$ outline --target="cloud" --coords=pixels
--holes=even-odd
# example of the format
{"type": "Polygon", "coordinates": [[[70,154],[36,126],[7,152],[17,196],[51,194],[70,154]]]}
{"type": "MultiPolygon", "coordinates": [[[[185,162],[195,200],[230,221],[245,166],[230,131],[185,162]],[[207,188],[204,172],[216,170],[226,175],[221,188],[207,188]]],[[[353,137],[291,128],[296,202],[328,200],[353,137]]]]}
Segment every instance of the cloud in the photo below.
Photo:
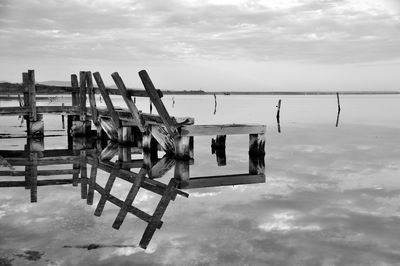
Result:
{"type": "Polygon", "coordinates": [[[207,59],[242,59],[258,61],[283,60],[313,61],[327,63],[360,62],[392,59],[400,57],[398,27],[399,17],[394,1],[358,1],[354,0],[326,1],[297,0],[293,1],[223,1],[219,3],[198,1],[59,1],[49,0],[43,1],[29,0],[27,1],[4,1],[1,5],[1,43],[2,57],[99,58],[106,60],[135,60],[176,61],[196,58],[207,59]]]}

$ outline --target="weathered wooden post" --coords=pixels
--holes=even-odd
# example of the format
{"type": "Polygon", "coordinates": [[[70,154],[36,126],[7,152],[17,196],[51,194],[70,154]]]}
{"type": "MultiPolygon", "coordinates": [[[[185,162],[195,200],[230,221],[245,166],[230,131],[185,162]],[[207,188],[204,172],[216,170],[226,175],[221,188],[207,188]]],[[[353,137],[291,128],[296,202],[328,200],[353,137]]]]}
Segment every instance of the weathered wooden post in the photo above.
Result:
{"type": "Polygon", "coordinates": [[[85,150],[81,150],[80,153],[80,162],[81,186],[81,198],[83,199],[87,199],[88,191],[87,183],[88,185],[87,178],[87,165],[86,152],[85,150]]]}
{"type": "Polygon", "coordinates": [[[214,116],[216,114],[217,106],[217,100],[215,92],[213,95],[214,95],[214,114],[213,112],[214,116]]]}
{"type": "Polygon", "coordinates": [[[129,209],[132,205],[132,204],[138,193],[142,183],[145,178],[147,171],[145,168],[141,168],[139,172],[135,178],[132,183],[132,186],[114,222],[112,226],[113,228],[118,229],[119,229],[123,222],[128,212],[128,207],[129,209]]]}
{"type": "MultiPolygon", "coordinates": [[[[75,107],[79,107],[79,94],[80,93],[75,90],[79,89],[79,85],[77,75],[73,74],[71,76],[71,84],[72,90],[71,94],[72,106],[75,107]]],[[[67,120],[67,129],[68,143],[68,147],[72,149],[72,132],[71,132],[74,122],[79,120],[79,116],[77,115],[68,115],[67,120]]]]}
{"type": "Polygon", "coordinates": [[[264,156],[259,156],[249,155],[249,174],[253,175],[264,174],[265,172],[265,163],[264,156]]]}
{"type": "Polygon", "coordinates": [[[187,186],[189,182],[190,177],[189,172],[190,164],[189,160],[177,160],[176,159],[175,164],[174,178],[178,179],[180,182],[180,186],[183,187],[187,186]]]}
{"type": "Polygon", "coordinates": [[[276,116],[278,129],[278,132],[281,133],[280,120],[280,113],[281,103],[281,99],[279,99],[277,107],[277,112],[276,116]]]}
{"type": "Polygon", "coordinates": [[[103,211],[108,198],[110,194],[112,188],[117,177],[118,171],[120,170],[121,162],[117,161],[114,166],[112,171],[111,172],[106,184],[104,188],[104,194],[102,194],[94,213],[94,215],[100,217],[103,211]]]}
{"type": "MultiPolygon", "coordinates": [[[[117,72],[115,72],[111,75],[114,81],[120,92],[122,97],[126,104],[133,117],[134,118],[138,128],[143,132],[146,130],[142,124],[142,121],[139,115],[139,112],[137,108],[133,102],[131,97],[128,93],[126,87],[121,78],[117,72]]],[[[123,126],[118,129],[118,141],[122,144],[134,144],[134,133],[132,129],[132,126],[123,126]]]]}
{"type": "Polygon", "coordinates": [[[91,111],[93,124],[96,126],[97,137],[100,138],[102,137],[102,129],[100,125],[97,107],[96,105],[95,94],[93,85],[92,74],[90,71],[87,71],[86,74],[87,88],[89,96],[89,100],[91,111]]]}
{"type": "Polygon", "coordinates": [[[34,70],[28,70],[28,73],[23,73],[24,95],[24,106],[28,109],[28,113],[25,117],[27,124],[27,132],[29,136],[38,137],[44,137],[44,127],[43,116],[42,114],[38,115],[36,107],[36,96],[35,77],[34,70]]]}
{"type": "Polygon", "coordinates": [[[188,160],[192,158],[193,158],[193,147],[191,147],[190,143],[191,143],[190,139],[191,140],[190,136],[180,136],[175,138],[175,157],[180,160],[188,160]]]}
{"type": "Polygon", "coordinates": [[[94,193],[96,184],[97,172],[99,161],[97,154],[96,153],[94,157],[93,155],[93,164],[91,165],[90,178],[88,184],[87,203],[89,205],[93,205],[94,193]]]}
{"type": "Polygon", "coordinates": [[[93,75],[102,96],[107,107],[108,112],[110,113],[111,119],[99,118],[99,120],[100,124],[103,129],[107,129],[105,131],[109,138],[116,141],[118,140],[118,130],[121,126],[121,122],[119,118],[118,114],[115,109],[110,98],[99,72],[94,72],[93,75]]]}
{"type": "Polygon", "coordinates": [[[218,135],[217,134],[216,139],[212,139],[212,143],[211,145],[212,149],[216,150],[217,149],[225,149],[226,145],[226,135],[218,135]]]}
{"type": "Polygon", "coordinates": [[[218,166],[225,166],[226,164],[226,135],[218,135],[217,134],[216,139],[212,139],[212,144],[211,146],[212,150],[212,154],[216,153],[216,157],[218,166]]]}
{"type": "Polygon", "coordinates": [[[144,232],[139,244],[142,248],[146,249],[152,238],[156,230],[161,222],[162,217],[164,214],[171,200],[175,198],[177,193],[177,188],[179,181],[173,178],[172,178],[166,188],[164,193],[155,210],[144,232]]]}
{"type": "Polygon", "coordinates": [[[87,119],[86,98],[86,91],[87,93],[86,87],[87,81],[86,76],[87,76],[85,71],[81,71],[80,74],[80,82],[79,103],[79,110],[80,112],[79,121],[73,121],[72,132],[72,136],[85,136],[90,134],[91,132],[91,121],[87,119]]]}
{"type": "Polygon", "coordinates": [[[142,145],[143,151],[150,153],[156,153],[158,150],[158,143],[156,139],[152,136],[151,131],[151,126],[149,126],[146,131],[142,134],[142,145]]]}
{"type": "Polygon", "coordinates": [[[266,154],[265,153],[265,137],[264,133],[261,133],[257,134],[250,134],[249,137],[249,154],[257,156],[266,154]]]}
{"type": "Polygon", "coordinates": [[[38,156],[37,152],[31,152],[29,156],[29,160],[32,165],[31,166],[29,175],[29,179],[30,193],[31,193],[30,198],[32,203],[37,202],[37,182],[38,168],[37,170],[38,164],[38,156]]]}
{"type": "Polygon", "coordinates": [[[336,127],[338,127],[340,114],[341,110],[340,102],[339,97],[339,93],[337,92],[336,94],[337,98],[337,102],[338,108],[336,122],[336,127]]]}

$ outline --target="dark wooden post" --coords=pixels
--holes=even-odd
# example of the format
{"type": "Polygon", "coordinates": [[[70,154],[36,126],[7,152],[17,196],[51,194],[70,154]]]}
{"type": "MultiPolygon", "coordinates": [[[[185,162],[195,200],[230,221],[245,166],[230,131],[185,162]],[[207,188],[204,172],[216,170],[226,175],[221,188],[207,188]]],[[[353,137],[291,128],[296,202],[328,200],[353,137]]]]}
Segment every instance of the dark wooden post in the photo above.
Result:
{"type": "MultiPolygon", "coordinates": [[[[73,91],[71,93],[71,97],[72,103],[71,103],[73,107],[79,107],[79,92],[74,91],[75,88],[76,90],[79,86],[77,75],[73,74],[71,76],[71,86],[73,89],[73,91]]],[[[79,121],[79,116],[77,115],[68,115],[67,120],[67,129],[68,143],[68,147],[71,148],[72,148],[72,136],[71,132],[74,122],[75,121],[79,121]]]]}
{"type": "Polygon", "coordinates": [[[100,73],[96,71],[93,75],[101,94],[107,107],[108,112],[110,113],[111,119],[111,124],[103,118],[102,117],[99,121],[102,127],[107,129],[109,130],[105,130],[105,131],[110,139],[118,141],[118,130],[121,126],[121,122],[119,118],[118,113],[116,112],[102,79],[100,73]]]}
{"type": "Polygon", "coordinates": [[[250,134],[249,137],[249,154],[252,155],[261,155],[265,154],[265,137],[264,133],[259,133],[261,134],[250,134]]]}
{"type": "Polygon", "coordinates": [[[186,160],[191,159],[191,153],[193,157],[193,152],[191,152],[190,147],[190,137],[188,136],[180,136],[175,138],[175,157],[178,159],[182,160],[186,160]]]}
{"type": "Polygon", "coordinates": [[[155,210],[144,232],[141,240],[139,245],[143,248],[146,249],[152,238],[158,226],[161,222],[162,217],[164,214],[171,200],[176,197],[177,191],[177,187],[179,183],[179,181],[173,178],[172,178],[166,188],[164,193],[155,210]]]}
{"type": "Polygon", "coordinates": [[[38,156],[37,152],[31,152],[29,156],[30,159],[29,160],[32,165],[30,169],[29,177],[29,181],[31,196],[30,196],[32,204],[33,202],[37,202],[37,178],[38,170],[37,172],[38,162],[38,156]]]}
{"type": "Polygon", "coordinates": [[[265,163],[264,156],[259,156],[249,155],[249,174],[253,175],[264,174],[265,172],[265,163]]]}
{"type": "Polygon", "coordinates": [[[81,150],[80,153],[80,160],[81,184],[81,198],[83,199],[87,199],[88,190],[87,186],[88,182],[87,177],[87,165],[86,152],[85,150],[81,150]]]}
{"type": "Polygon", "coordinates": [[[111,172],[107,182],[104,189],[104,194],[102,194],[95,211],[94,215],[100,217],[104,209],[106,203],[112,188],[115,181],[118,173],[120,169],[121,163],[118,161],[117,161],[114,166],[112,172],[111,172]]]}
{"type": "Polygon", "coordinates": [[[277,107],[277,112],[276,116],[277,122],[278,132],[281,133],[280,120],[280,113],[281,103],[281,99],[279,99],[277,107]]]}
{"type": "Polygon", "coordinates": [[[338,108],[336,122],[336,127],[338,127],[340,114],[341,110],[340,102],[339,97],[339,93],[337,92],[336,94],[337,98],[337,102],[338,108]]]}
{"type": "MultiPolygon", "coordinates": [[[[28,83],[28,74],[27,72],[23,72],[22,75],[23,84],[24,88],[23,97],[23,105],[25,108],[29,108],[29,100],[28,83]]],[[[27,131],[27,135],[30,135],[30,123],[29,114],[23,116],[26,121],[27,131]]]]}
{"type": "Polygon", "coordinates": [[[87,198],[87,204],[89,205],[93,205],[94,194],[96,183],[97,174],[97,170],[99,162],[97,154],[95,154],[95,156],[93,158],[93,163],[91,166],[90,176],[89,183],[87,198]]]}
{"type": "Polygon", "coordinates": [[[91,124],[90,120],[87,120],[86,98],[86,94],[87,92],[86,87],[87,81],[86,76],[86,72],[81,70],[80,75],[80,82],[79,103],[79,113],[80,113],[79,117],[79,121],[74,121],[73,124],[72,131],[72,135],[75,136],[89,135],[91,132],[91,124]]]}
{"type": "Polygon", "coordinates": [[[88,71],[86,73],[87,88],[89,96],[89,100],[91,111],[92,116],[92,120],[94,124],[96,127],[97,133],[97,137],[100,138],[101,138],[102,134],[102,129],[100,125],[98,114],[97,106],[96,105],[95,94],[93,86],[92,72],[88,71]]]}
{"type": "MultiPolygon", "coordinates": [[[[134,119],[137,124],[137,126],[143,133],[145,130],[145,126],[144,128],[143,122],[140,116],[140,113],[136,106],[133,102],[131,97],[128,93],[126,87],[121,78],[117,72],[116,72],[111,75],[114,81],[120,92],[122,97],[126,104],[134,119]]],[[[132,127],[125,126],[118,128],[118,141],[123,144],[134,144],[134,133],[132,129],[132,127]]]]}
{"type": "Polygon", "coordinates": [[[218,135],[217,134],[216,139],[212,139],[212,145],[211,143],[212,149],[216,150],[219,149],[225,149],[226,143],[226,135],[218,135]]]}
{"type": "Polygon", "coordinates": [[[189,160],[177,160],[175,161],[175,165],[174,178],[175,178],[179,180],[181,185],[179,186],[183,187],[187,186],[190,178],[189,171],[190,165],[189,160]]]}
{"type": "Polygon", "coordinates": [[[216,157],[218,166],[225,166],[226,164],[226,135],[218,135],[217,134],[216,139],[212,139],[212,143],[211,146],[212,150],[212,154],[216,153],[216,157]]]}
{"type": "Polygon", "coordinates": [[[27,132],[29,136],[40,137],[44,137],[44,123],[42,119],[44,115],[38,115],[36,107],[36,96],[35,77],[34,70],[28,70],[28,73],[23,73],[23,83],[25,88],[24,91],[24,105],[28,110],[28,114],[25,118],[27,122],[27,132]]]}
{"type": "Polygon", "coordinates": [[[149,96],[151,101],[154,105],[158,113],[162,120],[165,127],[172,138],[179,136],[179,134],[176,125],[176,121],[170,117],[155,88],[149,76],[145,70],[139,71],[139,75],[141,79],[145,89],[147,92],[149,96]]]}
{"type": "Polygon", "coordinates": [[[157,153],[158,149],[158,143],[156,139],[152,136],[151,131],[151,126],[149,126],[146,131],[142,134],[142,145],[143,151],[151,153],[157,153]]]}
{"type": "Polygon", "coordinates": [[[147,171],[145,168],[141,168],[139,172],[137,177],[133,180],[132,186],[114,222],[112,226],[113,228],[118,229],[119,229],[123,222],[128,212],[128,208],[131,207],[132,204],[138,193],[142,183],[145,178],[147,171]]]}

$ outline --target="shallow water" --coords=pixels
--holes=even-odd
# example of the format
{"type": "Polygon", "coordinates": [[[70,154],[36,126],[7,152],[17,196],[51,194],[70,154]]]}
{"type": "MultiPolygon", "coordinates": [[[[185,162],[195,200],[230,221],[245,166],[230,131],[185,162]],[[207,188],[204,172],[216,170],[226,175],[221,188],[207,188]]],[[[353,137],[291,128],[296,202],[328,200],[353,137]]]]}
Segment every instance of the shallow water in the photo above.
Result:
{"type": "MultiPolygon", "coordinates": [[[[247,265],[392,265],[400,262],[399,242],[400,230],[400,171],[399,96],[341,96],[340,124],[335,128],[337,111],[336,96],[217,96],[217,108],[214,116],[214,96],[174,96],[174,106],[171,95],[162,98],[170,113],[174,115],[195,117],[196,124],[231,123],[261,123],[267,125],[265,167],[265,182],[255,184],[187,189],[188,198],[179,195],[169,203],[162,219],[163,225],[155,233],[146,250],[138,246],[148,223],[129,213],[118,231],[112,227],[120,208],[108,202],[100,217],[93,215],[101,196],[95,191],[92,205],[88,205],[86,199],[81,199],[81,185],[75,187],[70,184],[38,187],[36,204],[30,202],[30,191],[23,188],[0,188],[0,265],[247,265]],[[275,104],[282,98],[281,117],[281,134],[277,130],[275,104]]],[[[190,178],[205,176],[246,173],[249,169],[248,136],[227,136],[226,166],[218,166],[215,154],[211,154],[211,137],[195,137],[194,162],[190,167],[190,178]]],[[[141,188],[133,205],[147,213],[153,213],[162,196],[141,188]]],[[[133,184],[117,178],[110,193],[124,201],[133,184]]],[[[16,117],[1,117],[2,133],[23,134],[16,117]]],[[[0,150],[23,150],[27,140],[23,138],[0,139],[0,150]]],[[[45,138],[45,149],[67,149],[66,136],[45,138]]],[[[61,132],[61,118],[47,115],[45,122],[46,134],[61,132]]],[[[99,169],[95,181],[104,188],[107,182],[109,173],[99,169]]],[[[167,184],[174,175],[174,166],[157,181],[167,184]]],[[[72,169],[70,165],[39,166],[39,170],[52,169],[72,169]]],[[[148,100],[138,99],[138,106],[146,112],[149,107],[148,100]]],[[[23,177],[0,177],[0,182],[9,180],[22,181],[23,177]]],[[[141,159],[143,155],[133,155],[132,159],[141,159]]],[[[24,170],[24,166],[17,166],[15,170],[24,170]]],[[[38,179],[51,179],[56,177],[46,176],[38,179]]],[[[6,167],[0,167],[0,171],[10,170],[6,167]]],[[[87,171],[89,178],[91,170],[90,164],[87,171]]],[[[56,178],[72,178],[67,175],[56,178]]]]}

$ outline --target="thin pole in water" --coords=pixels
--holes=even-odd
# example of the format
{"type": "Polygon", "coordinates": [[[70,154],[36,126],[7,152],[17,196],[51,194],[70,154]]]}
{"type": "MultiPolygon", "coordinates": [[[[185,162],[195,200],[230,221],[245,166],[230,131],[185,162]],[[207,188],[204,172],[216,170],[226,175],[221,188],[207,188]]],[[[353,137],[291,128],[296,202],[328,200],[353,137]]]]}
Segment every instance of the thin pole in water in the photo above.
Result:
{"type": "Polygon", "coordinates": [[[281,103],[281,99],[279,99],[278,104],[276,107],[277,107],[277,112],[276,116],[278,129],[278,132],[281,133],[280,122],[280,113],[281,103]]]}
{"type": "Polygon", "coordinates": [[[337,92],[336,94],[337,98],[337,102],[338,108],[336,122],[336,127],[338,127],[339,122],[339,118],[341,110],[340,102],[339,97],[339,93],[337,92]]]}

